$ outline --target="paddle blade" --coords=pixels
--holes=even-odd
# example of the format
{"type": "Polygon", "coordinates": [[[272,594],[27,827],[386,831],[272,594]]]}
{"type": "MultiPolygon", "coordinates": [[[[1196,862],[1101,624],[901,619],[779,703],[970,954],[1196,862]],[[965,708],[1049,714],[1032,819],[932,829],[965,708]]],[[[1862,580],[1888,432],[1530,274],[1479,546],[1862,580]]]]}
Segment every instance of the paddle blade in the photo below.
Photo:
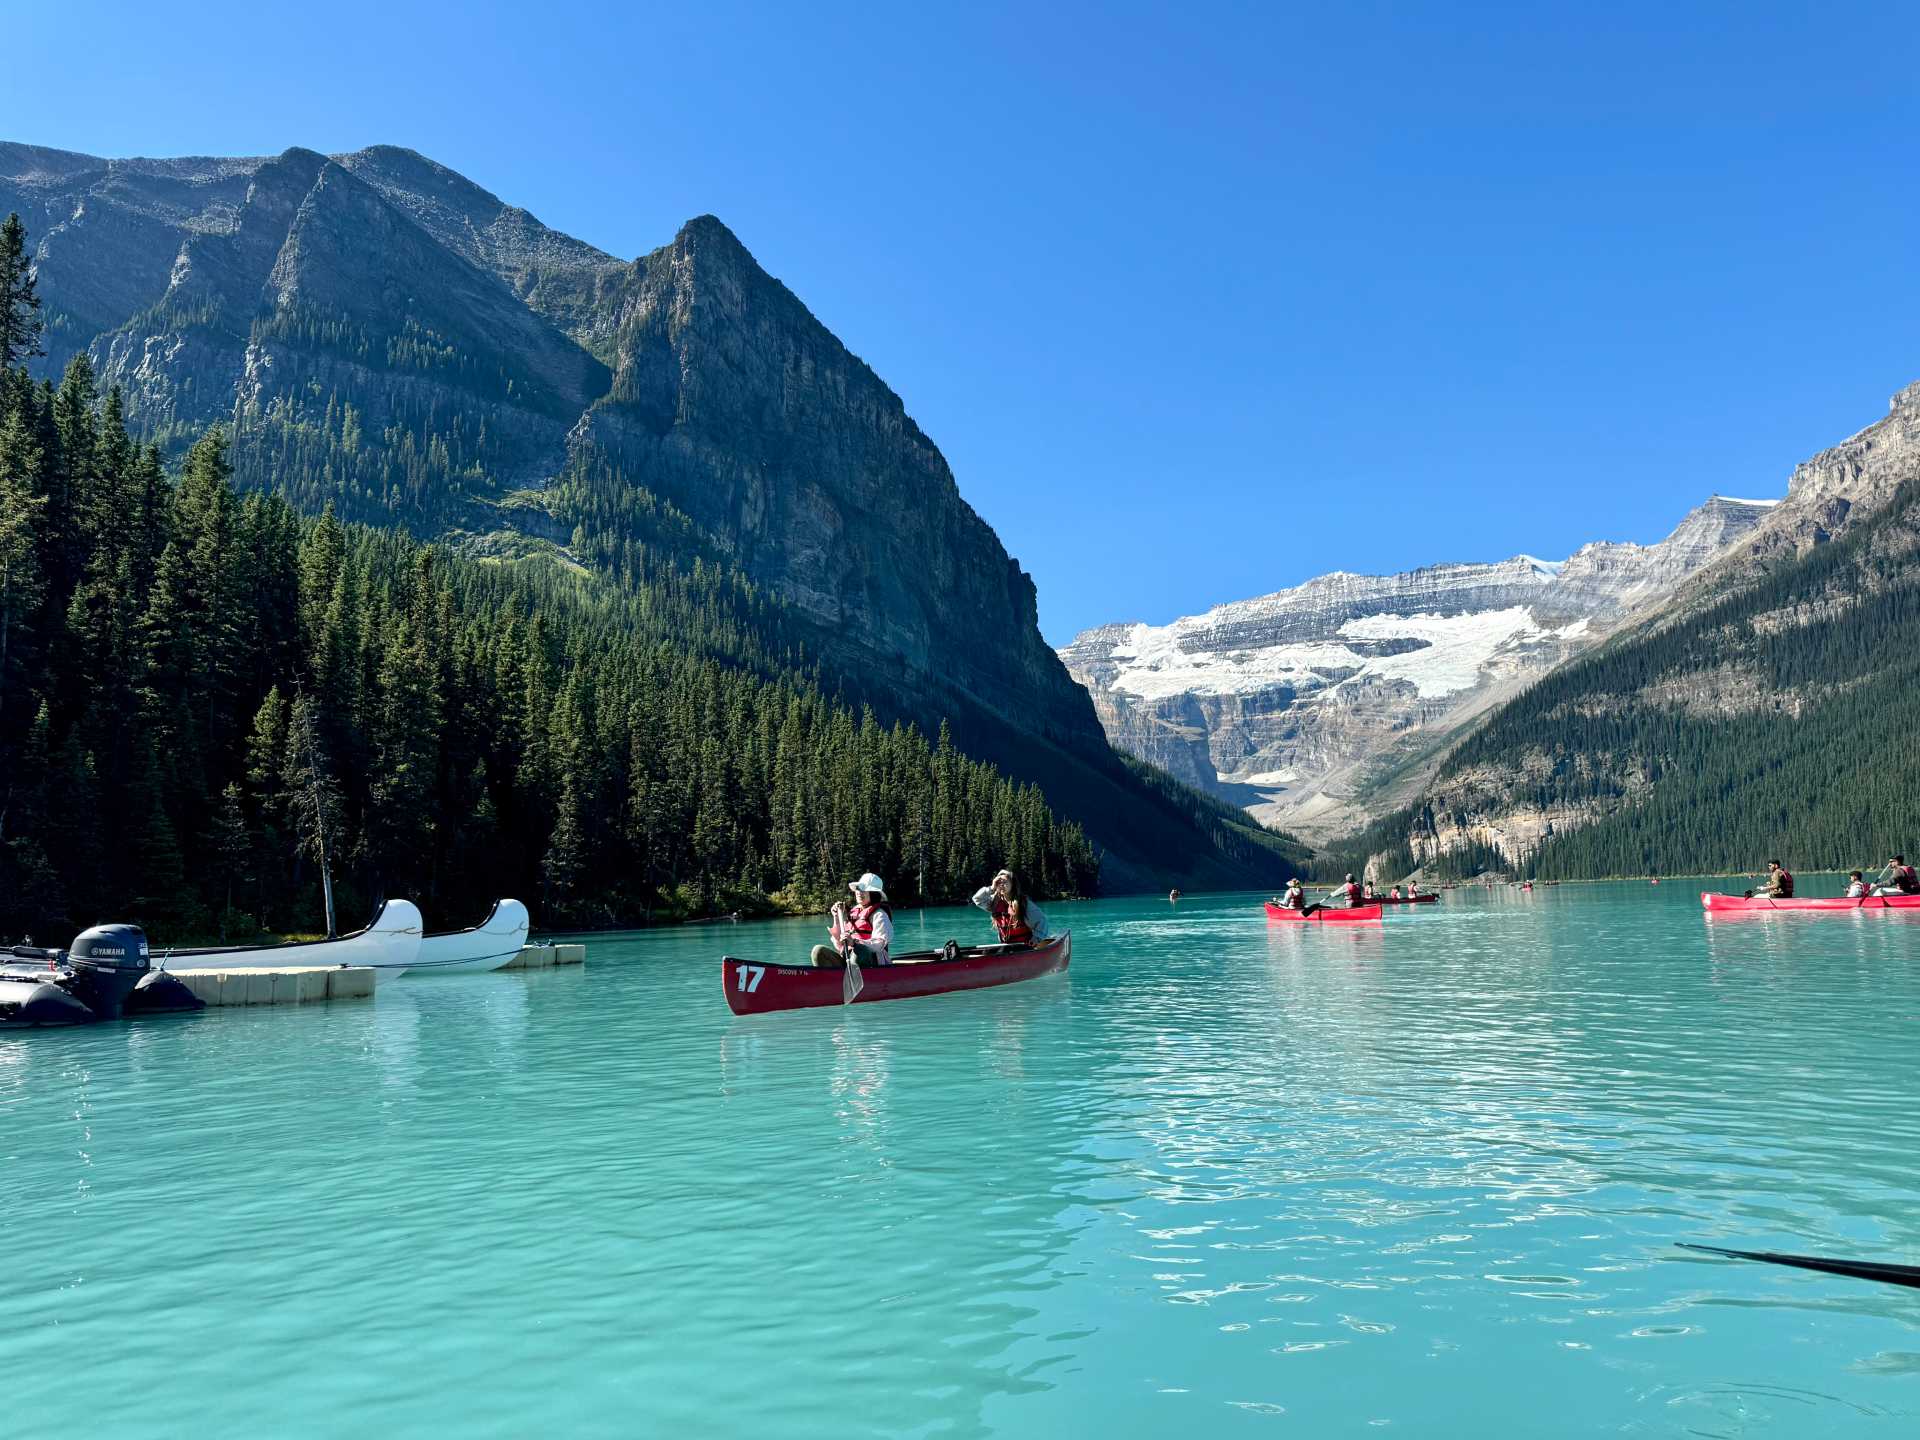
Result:
{"type": "Polygon", "coordinates": [[[843,975],[843,1004],[852,1005],[864,986],[864,979],[860,964],[849,955],[846,960],[843,975]]]}

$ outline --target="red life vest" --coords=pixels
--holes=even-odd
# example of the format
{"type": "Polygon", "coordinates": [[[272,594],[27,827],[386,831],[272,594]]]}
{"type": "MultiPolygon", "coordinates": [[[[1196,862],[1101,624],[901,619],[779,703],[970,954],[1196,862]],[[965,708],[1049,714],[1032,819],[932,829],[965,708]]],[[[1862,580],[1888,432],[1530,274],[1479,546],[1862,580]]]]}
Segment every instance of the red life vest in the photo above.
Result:
{"type": "Polygon", "coordinates": [[[1030,925],[1022,918],[1016,918],[1011,903],[998,899],[991,915],[1002,944],[1020,944],[1031,943],[1033,936],[1030,925]]]}
{"type": "Polygon", "coordinates": [[[852,937],[864,943],[871,943],[873,936],[873,919],[879,908],[878,905],[858,906],[850,906],[847,912],[848,930],[852,937]]]}
{"type": "Polygon", "coordinates": [[[1892,879],[1897,889],[1904,893],[1913,893],[1920,888],[1920,877],[1917,877],[1915,867],[1908,865],[1894,867],[1892,879]]]}
{"type": "Polygon", "coordinates": [[[1350,907],[1357,906],[1361,903],[1362,893],[1360,885],[1353,882],[1347,882],[1343,888],[1347,902],[1350,907]]]}
{"type": "Polygon", "coordinates": [[[1791,898],[1794,894],[1794,876],[1783,867],[1777,874],[1776,880],[1779,887],[1779,894],[1783,897],[1791,898]]]}

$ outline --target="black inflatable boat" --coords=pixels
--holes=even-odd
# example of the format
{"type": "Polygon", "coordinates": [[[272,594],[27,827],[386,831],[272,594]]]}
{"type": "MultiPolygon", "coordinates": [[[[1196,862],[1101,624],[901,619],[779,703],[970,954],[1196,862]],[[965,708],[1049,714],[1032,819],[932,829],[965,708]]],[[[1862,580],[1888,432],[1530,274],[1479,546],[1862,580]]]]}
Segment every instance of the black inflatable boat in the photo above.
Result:
{"type": "Polygon", "coordinates": [[[64,951],[21,945],[0,950],[0,1028],[73,1025],[155,1014],[192,1012],[204,1009],[204,1004],[180,979],[150,966],[148,941],[138,926],[112,923],[87,929],[64,951]]]}

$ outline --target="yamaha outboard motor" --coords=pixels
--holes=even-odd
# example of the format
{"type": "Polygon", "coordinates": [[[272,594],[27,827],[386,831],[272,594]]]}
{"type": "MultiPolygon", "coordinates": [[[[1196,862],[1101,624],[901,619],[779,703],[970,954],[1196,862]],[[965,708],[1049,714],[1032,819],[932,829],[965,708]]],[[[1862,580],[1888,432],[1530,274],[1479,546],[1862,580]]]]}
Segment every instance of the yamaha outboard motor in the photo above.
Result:
{"type": "Polygon", "coordinates": [[[148,943],[142,929],[130,924],[118,923],[91,927],[74,940],[66,958],[73,972],[72,990],[102,1020],[120,1019],[125,1003],[150,968],[148,943]]]}

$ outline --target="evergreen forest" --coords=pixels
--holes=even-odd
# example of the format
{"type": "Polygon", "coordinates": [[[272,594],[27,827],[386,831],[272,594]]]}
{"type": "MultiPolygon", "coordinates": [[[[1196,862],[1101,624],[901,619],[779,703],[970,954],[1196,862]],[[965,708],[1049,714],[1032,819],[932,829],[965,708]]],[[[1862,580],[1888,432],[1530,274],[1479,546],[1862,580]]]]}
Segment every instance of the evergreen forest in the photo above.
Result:
{"type": "Polygon", "coordinates": [[[1907,640],[1920,622],[1920,482],[1908,481],[1878,512],[1857,521],[1844,534],[1663,622],[1631,631],[1548,676],[1490,717],[1442,766],[1423,801],[1377,822],[1338,848],[1356,859],[1377,855],[1382,873],[1404,873],[1414,862],[1409,840],[1500,811],[1570,809],[1595,817],[1552,834],[1528,855],[1510,855],[1485,845],[1446,855],[1428,872],[1467,876],[1490,868],[1560,879],[1647,875],[1755,873],[1772,857],[1804,870],[1878,869],[1891,854],[1920,852],[1920,770],[1914,751],[1920,728],[1920,659],[1907,640]],[[1485,779],[1506,770],[1504,786],[1485,779]]]}
{"type": "Polygon", "coordinates": [[[235,491],[225,432],[209,429],[169,475],[157,448],[130,439],[118,392],[99,395],[85,356],[74,358],[57,388],[26,376],[31,329],[9,333],[0,390],[0,934],[56,939],[104,917],[139,921],[159,940],[320,930],[317,862],[324,844],[336,876],[342,928],[351,928],[381,894],[417,898],[435,929],[474,922],[500,894],[526,899],[543,925],[607,925],[728,910],[815,907],[864,868],[884,874],[897,904],[958,899],[1005,863],[1042,896],[1089,894],[1098,883],[1098,859],[1079,827],[1053,814],[1041,793],[957,752],[949,740],[839,704],[777,644],[778,615],[744,578],[698,561],[683,568],[632,549],[617,584],[548,558],[504,564],[452,555],[399,534],[299,515],[281,495],[235,491]]]}

